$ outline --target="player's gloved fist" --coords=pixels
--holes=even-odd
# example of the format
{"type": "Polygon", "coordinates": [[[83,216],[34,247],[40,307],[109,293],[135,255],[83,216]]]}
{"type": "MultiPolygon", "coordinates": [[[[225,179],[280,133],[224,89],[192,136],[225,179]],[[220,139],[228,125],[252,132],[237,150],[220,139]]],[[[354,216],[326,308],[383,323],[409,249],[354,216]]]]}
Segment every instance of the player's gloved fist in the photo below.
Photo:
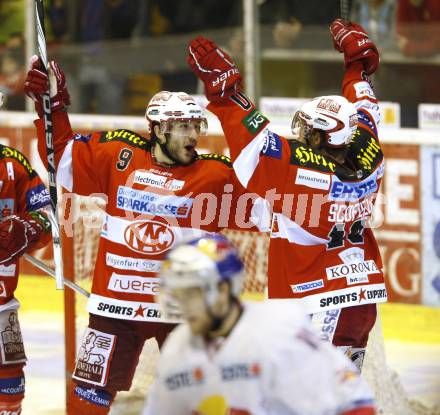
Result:
{"type": "Polygon", "coordinates": [[[241,91],[242,87],[240,73],[234,62],[228,54],[221,49],[213,42],[199,35],[197,38],[191,41],[188,50],[187,62],[196,76],[204,82],[207,99],[212,102],[219,102],[241,91]]]}
{"type": "Polygon", "coordinates": [[[375,45],[366,32],[360,25],[350,22],[346,22],[341,19],[335,19],[330,26],[330,30],[333,41],[334,48],[338,51],[344,54],[345,65],[347,66],[349,63],[357,61],[362,61],[365,72],[369,75],[373,73],[377,70],[379,63],[379,53],[375,45]]]}
{"type": "Polygon", "coordinates": [[[0,264],[8,265],[18,259],[23,253],[32,248],[39,239],[42,233],[48,233],[50,230],[50,223],[45,214],[38,212],[24,213],[26,214],[8,216],[0,222],[0,264]]]}
{"type": "MultiPolygon", "coordinates": [[[[30,68],[27,74],[24,85],[24,92],[34,101],[36,110],[40,118],[43,117],[43,105],[41,95],[47,93],[49,88],[49,84],[48,77],[38,56],[35,55],[31,57],[30,68]]],[[[68,92],[64,73],[57,63],[52,60],[49,64],[49,72],[51,88],[50,92],[52,113],[53,112],[60,110],[70,105],[70,97],[68,92]]]]}

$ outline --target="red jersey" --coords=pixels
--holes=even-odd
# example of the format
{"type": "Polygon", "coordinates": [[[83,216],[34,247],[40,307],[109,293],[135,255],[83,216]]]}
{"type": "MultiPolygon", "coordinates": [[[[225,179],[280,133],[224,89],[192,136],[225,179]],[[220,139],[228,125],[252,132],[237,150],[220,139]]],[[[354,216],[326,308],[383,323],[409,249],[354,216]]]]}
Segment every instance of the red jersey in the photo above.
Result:
{"type": "MultiPolygon", "coordinates": [[[[159,306],[153,299],[159,288],[158,272],[166,252],[183,239],[200,236],[205,232],[217,232],[224,228],[251,228],[250,223],[238,213],[250,211],[250,199],[238,181],[227,157],[214,154],[200,155],[188,166],[165,167],[155,162],[152,156],[150,142],[136,133],[126,130],[96,132],[86,136],[73,133],[66,112],[54,112],[53,117],[55,153],[58,165],[57,176],[59,183],[70,191],[82,195],[100,195],[107,200],[104,225],[101,232],[91,296],[88,305],[89,313],[115,318],[139,321],[156,321],[160,319],[159,306]]],[[[44,126],[42,120],[36,120],[41,154],[44,149],[44,126]]]]}
{"type": "Polygon", "coordinates": [[[345,168],[329,158],[296,140],[288,140],[271,131],[269,122],[244,95],[238,94],[225,103],[209,104],[208,109],[218,116],[230,147],[234,168],[241,183],[267,201],[271,199],[273,203],[271,238],[269,251],[268,292],[270,298],[296,298],[301,300],[310,313],[345,307],[386,301],[387,296],[378,246],[371,229],[367,225],[380,184],[384,169],[384,161],[377,135],[377,124],[379,117],[379,110],[376,99],[369,84],[361,78],[362,65],[358,63],[351,65],[344,78],[343,91],[345,97],[357,106],[359,118],[359,125],[347,152],[347,157],[361,176],[353,175],[353,169],[345,168]]]}
{"type": "MultiPolygon", "coordinates": [[[[0,145],[0,220],[12,214],[20,215],[30,211],[34,211],[50,205],[50,199],[49,192],[36,172],[32,167],[27,159],[22,153],[15,149],[4,145],[0,145]]],[[[9,303],[14,297],[14,292],[17,286],[19,271],[19,259],[8,265],[0,265],[0,307],[6,303],[13,308],[18,308],[18,302],[15,300],[9,303]]],[[[42,236],[37,245],[32,246],[34,250],[42,247],[50,240],[50,234],[42,233],[42,236]]]]}

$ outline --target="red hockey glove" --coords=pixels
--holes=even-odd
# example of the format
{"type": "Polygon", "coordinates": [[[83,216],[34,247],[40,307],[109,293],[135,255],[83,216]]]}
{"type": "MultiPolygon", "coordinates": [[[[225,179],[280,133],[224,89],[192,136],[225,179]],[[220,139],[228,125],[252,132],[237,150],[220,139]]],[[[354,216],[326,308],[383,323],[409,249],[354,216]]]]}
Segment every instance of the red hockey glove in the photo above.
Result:
{"type": "Polygon", "coordinates": [[[228,54],[221,49],[213,42],[199,35],[197,38],[191,41],[188,50],[187,61],[195,75],[204,82],[207,99],[212,102],[219,102],[241,91],[241,76],[234,62],[228,54]]]}
{"type": "MultiPolygon", "coordinates": [[[[31,67],[27,74],[24,85],[24,92],[34,101],[36,111],[41,119],[43,116],[43,111],[41,95],[47,92],[49,86],[47,74],[42,69],[42,64],[39,58],[35,54],[31,59],[31,67]]],[[[70,104],[70,98],[66,84],[65,76],[63,71],[56,62],[52,61],[49,63],[51,80],[51,89],[50,93],[51,99],[51,108],[53,112],[63,109],[70,104]]]]}
{"type": "Polygon", "coordinates": [[[346,22],[341,19],[335,19],[330,26],[330,31],[332,36],[334,48],[338,51],[344,54],[345,65],[358,60],[362,61],[365,72],[369,75],[373,73],[377,70],[379,63],[379,53],[375,45],[366,32],[361,26],[350,22],[346,22]]]}
{"type": "Polygon", "coordinates": [[[8,265],[18,259],[21,255],[34,246],[39,239],[42,233],[48,233],[50,230],[50,223],[45,214],[35,211],[19,215],[11,215],[0,222],[0,264],[8,265]]]}

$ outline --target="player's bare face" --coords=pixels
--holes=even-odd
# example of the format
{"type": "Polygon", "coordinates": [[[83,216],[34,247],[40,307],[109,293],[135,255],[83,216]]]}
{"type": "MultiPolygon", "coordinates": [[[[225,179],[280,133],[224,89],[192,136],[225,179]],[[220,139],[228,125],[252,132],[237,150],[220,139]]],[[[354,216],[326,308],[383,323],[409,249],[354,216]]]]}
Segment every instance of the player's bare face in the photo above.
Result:
{"type": "Polygon", "coordinates": [[[206,302],[205,295],[200,287],[193,287],[191,288],[182,288],[177,290],[173,290],[172,295],[178,303],[183,314],[183,318],[187,321],[193,334],[196,335],[204,335],[208,333],[211,327],[212,321],[206,302]]]}
{"type": "Polygon", "coordinates": [[[198,124],[190,122],[177,121],[173,123],[169,133],[169,137],[167,143],[168,150],[174,159],[179,161],[182,165],[190,164],[193,160],[200,130],[198,124]]]}

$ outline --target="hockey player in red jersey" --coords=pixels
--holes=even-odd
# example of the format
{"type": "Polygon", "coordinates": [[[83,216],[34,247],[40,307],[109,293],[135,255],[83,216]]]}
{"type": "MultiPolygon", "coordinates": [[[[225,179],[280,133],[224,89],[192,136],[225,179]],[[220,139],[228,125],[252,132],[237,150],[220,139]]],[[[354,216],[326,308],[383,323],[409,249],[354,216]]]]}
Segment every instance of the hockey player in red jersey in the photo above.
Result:
{"type": "Polygon", "coordinates": [[[195,239],[170,250],[161,273],[161,290],[159,296],[164,304],[173,304],[172,313],[180,309],[186,322],[175,329],[166,341],[159,361],[156,380],[148,394],[144,415],[170,414],[175,415],[203,414],[258,415],[371,415],[375,414],[372,394],[352,363],[327,342],[322,342],[311,329],[310,322],[300,306],[288,300],[272,300],[256,303],[242,303],[239,298],[240,284],[244,276],[242,263],[233,246],[220,234],[195,239]]]}
{"type": "Polygon", "coordinates": [[[273,132],[269,121],[241,91],[241,77],[233,60],[213,42],[200,36],[190,43],[187,60],[194,73],[204,82],[207,97],[210,101],[208,109],[218,116],[230,148],[234,168],[241,183],[249,190],[264,198],[273,211],[269,253],[268,292],[269,298],[295,298],[304,304],[323,338],[342,348],[361,369],[369,332],[374,324],[376,316],[376,303],[385,302],[387,297],[379,248],[368,223],[384,170],[384,160],[377,134],[379,115],[378,103],[368,78],[378,68],[379,58],[377,49],[363,29],[358,25],[337,20],[330,25],[335,48],[344,54],[345,70],[342,85],[343,96],[322,96],[309,101],[295,114],[292,124],[293,139],[286,139],[273,132]],[[268,200],[271,193],[280,197],[268,200]]]}
{"type": "Polygon", "coordinates": [[[14,294],[18,283],[19,267],[19,258],[25,253],[43,247],[51,240],[50,223],[43,209],[50,206],[49,193],[36,172],[22,153],[15,149],[4,145],[0,145],[0,333],[0,348],[1,352],[0,363],[0,414],[20,414],[25,391],[25,384],[23,368],[26,363],[26,359],[21,331],[17,312],[20,305],[14,294]]]}
{"type": "MultiPolygon", "coordinates": [[[[153,300],[160,284],[156,275],[166,251],[183,239],[227,228],[251,227],[246,218],[240,217],[239,212],[249,212],[251,205],[243,187],[239,184],[227,157],[215,154],[198,155],[195,149],[199,135],[206,131],[206,120],[199,105],[187,93],[162,91],[153,97],[147,107],[146,117],[151,136],[150,140],[126,129],[98,132],[89,135],[73,134],[65,107],[69,101],[64,75],[56,63],[51,63],[54,76],[52,99],[53,132],[58,181],[68,190],[81,195],[102,195],[107,201],[105,221],[102,231],[88,309],[90,314],[89,327],[84,338],[73,375],[74,381],[68,400],[68,414],[107,414],[117,391],[129,390],[142,348],[146,339],[155,337],[160,345],[174,325],[161,319],[158,304],[153,300]]],[[[47,90],[47,77],[39,69],[39,61],[35,59],[26,79],[25,90],[35,101],[40,117],[36,122],[40,147],[44,147],[44,133],[39,94],[47,90]]]]}

